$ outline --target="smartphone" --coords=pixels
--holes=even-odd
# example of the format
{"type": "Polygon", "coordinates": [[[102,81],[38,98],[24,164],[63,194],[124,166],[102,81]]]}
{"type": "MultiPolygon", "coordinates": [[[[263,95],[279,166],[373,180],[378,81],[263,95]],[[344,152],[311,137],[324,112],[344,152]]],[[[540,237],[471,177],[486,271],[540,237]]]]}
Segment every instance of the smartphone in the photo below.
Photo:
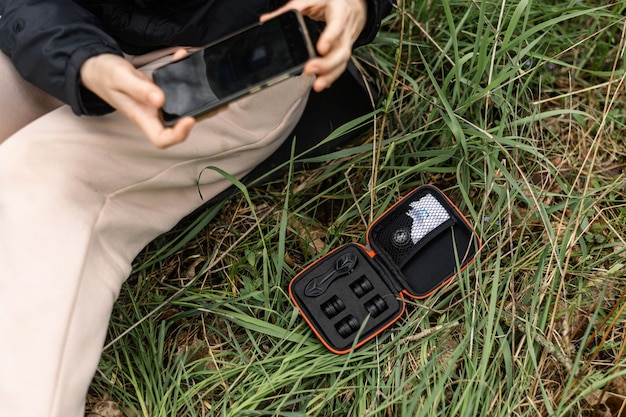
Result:
{"type": "Polygon", "coordinates": [[[315,55],[314,49],[302,16],[296,11],[289,11],[265,22],[255,24],[208,45],[182,59],[157,68],[153,74],[154,82],[165,92],[165,102],[161,112],[164,124],[170,126],[183,116],[191,116],[199,118],[238,98],[251,94],[301,72],[306,62],[315,55]]]}

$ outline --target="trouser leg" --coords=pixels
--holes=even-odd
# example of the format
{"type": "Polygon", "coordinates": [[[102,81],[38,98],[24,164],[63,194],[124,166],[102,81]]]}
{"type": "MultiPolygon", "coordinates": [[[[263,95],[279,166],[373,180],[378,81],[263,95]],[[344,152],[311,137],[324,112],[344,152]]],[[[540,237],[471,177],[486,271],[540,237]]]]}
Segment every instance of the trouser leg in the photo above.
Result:
{"type": "Polygon", "coordinates": [[[62,103],[31,84],[23,80],[17,72],[7,56],[0,52],[0,102],[0,143],[21,128],[37,118],[60,106],[62,103]]]}
{"type": "Polygon", "coordinates": [[[0,145],[0,336],[0,416],[23,417],[77,417],[82,415],[86,391],[97,366],[113,304],[135,256],[150,241],[173,226],[184,216],[203,203],[200,194],[207,200],[230,185],[217,171],[205,169],[213,165],[240,178],[276,149],[295,125],[303,108],[310,85],[309,79],[299,76],[230,105],[228,109],[198,124],[186,142],[165,150],[155,149],[133,125],[117,114],[94,118],[74,116],[66,105],[36,120],[0,145]]]}

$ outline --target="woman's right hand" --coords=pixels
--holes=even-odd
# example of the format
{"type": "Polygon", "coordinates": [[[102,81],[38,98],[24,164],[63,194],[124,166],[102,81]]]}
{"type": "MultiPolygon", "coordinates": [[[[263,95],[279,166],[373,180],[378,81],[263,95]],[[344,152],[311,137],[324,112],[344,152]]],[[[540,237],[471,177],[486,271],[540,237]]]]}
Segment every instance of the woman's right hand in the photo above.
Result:
{"type": "MultiPolygon", "coordinates": [[[[112,54],[102,54],[87,59],[81,67],[81,80],[83,85],[124,115],[140,128],[152,143],[159,148],[164,148],[185,140],[195,123],[195,119],[191,117],[185,117],[181,119],[172,127],[166,127],[161,120],[158,110],[164,105],[165,97],[163,91],[146,75],[137,69],[122,57],[112,54]]],[[[182,56],[183,52],[179,51],[173,58],[178,59],[182,56]]]]}
{"type": "Polygon", "coordinates": [[[316,20],[327,22],[316,44],[316,49],[320,56],[310,60],[304,68],[305,74],[317,76],[313,85],[314,90],[318,92],[330,87],[333,82],[337,80],[344,71],[351,56],[354,43],[364,28],[367,18],[367,4],[365,0],[290,0],[285,5],[270,13],[261,16],[261,21],[265,21],[289,10],[297,10],[304,15],[316,20]]]}

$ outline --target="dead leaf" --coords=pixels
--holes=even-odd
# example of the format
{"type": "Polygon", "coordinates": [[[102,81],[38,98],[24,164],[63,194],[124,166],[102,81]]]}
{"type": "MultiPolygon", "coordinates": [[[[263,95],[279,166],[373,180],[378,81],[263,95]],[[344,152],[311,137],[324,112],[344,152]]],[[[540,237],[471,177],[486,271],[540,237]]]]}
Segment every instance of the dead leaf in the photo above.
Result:
{"type": "Polygon", "coordinates": [[[95,405],[87,417],[124,417],[120,409],[118,404],[112,401],[102,400],[95,405]]]}
{"type": "Polygon", "coordinates": [[[605,388],[592,393],[586,397],[586,401],[598,411],[599,415],[609,417],[626,417],[626,380],[623,378],[618,378],[608,383],[605,388]]]}

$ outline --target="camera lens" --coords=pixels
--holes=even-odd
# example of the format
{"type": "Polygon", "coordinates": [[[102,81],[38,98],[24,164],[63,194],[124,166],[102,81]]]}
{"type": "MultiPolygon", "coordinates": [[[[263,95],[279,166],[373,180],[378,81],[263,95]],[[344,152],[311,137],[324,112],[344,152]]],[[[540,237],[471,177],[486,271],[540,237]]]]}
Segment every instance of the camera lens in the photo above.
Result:
{"type": "Polygon", "coordinates": [[[372,283],[364,276],[363,276],[357,280],[349,285],[355,295],[359,298],[361,298],[367,293],[373,289],[372,283]]]}
{"type": "Polygon", "coordinates": [[[376,296],[365,303],[365,307],[371,316],[374,318],[378,316],[388,309],[387,305],[383,298],[379,296],[376,296]]]}
{"type": "Polygon", "coordinates": [[[321,308],[323,312],[329,319],[334,317],[346,308],[346,307],[342,300],[335,295],[327,301],[321,304],[321,308]]]}
{"type": "Polygon", "coordinates": [[[337,331],[342,337],[346,338],[357,331],[359,327],[359,323],[357,319],[350,315],[338,322],[335,326],[337,331]]]}
{"type": "Polygon", "coordinates": [[[392,241],[395,246],[399,247],[403,247],[410,243],[411,233],[411,231],[407,228],[398,228],[393,234],[392,241]]]}

